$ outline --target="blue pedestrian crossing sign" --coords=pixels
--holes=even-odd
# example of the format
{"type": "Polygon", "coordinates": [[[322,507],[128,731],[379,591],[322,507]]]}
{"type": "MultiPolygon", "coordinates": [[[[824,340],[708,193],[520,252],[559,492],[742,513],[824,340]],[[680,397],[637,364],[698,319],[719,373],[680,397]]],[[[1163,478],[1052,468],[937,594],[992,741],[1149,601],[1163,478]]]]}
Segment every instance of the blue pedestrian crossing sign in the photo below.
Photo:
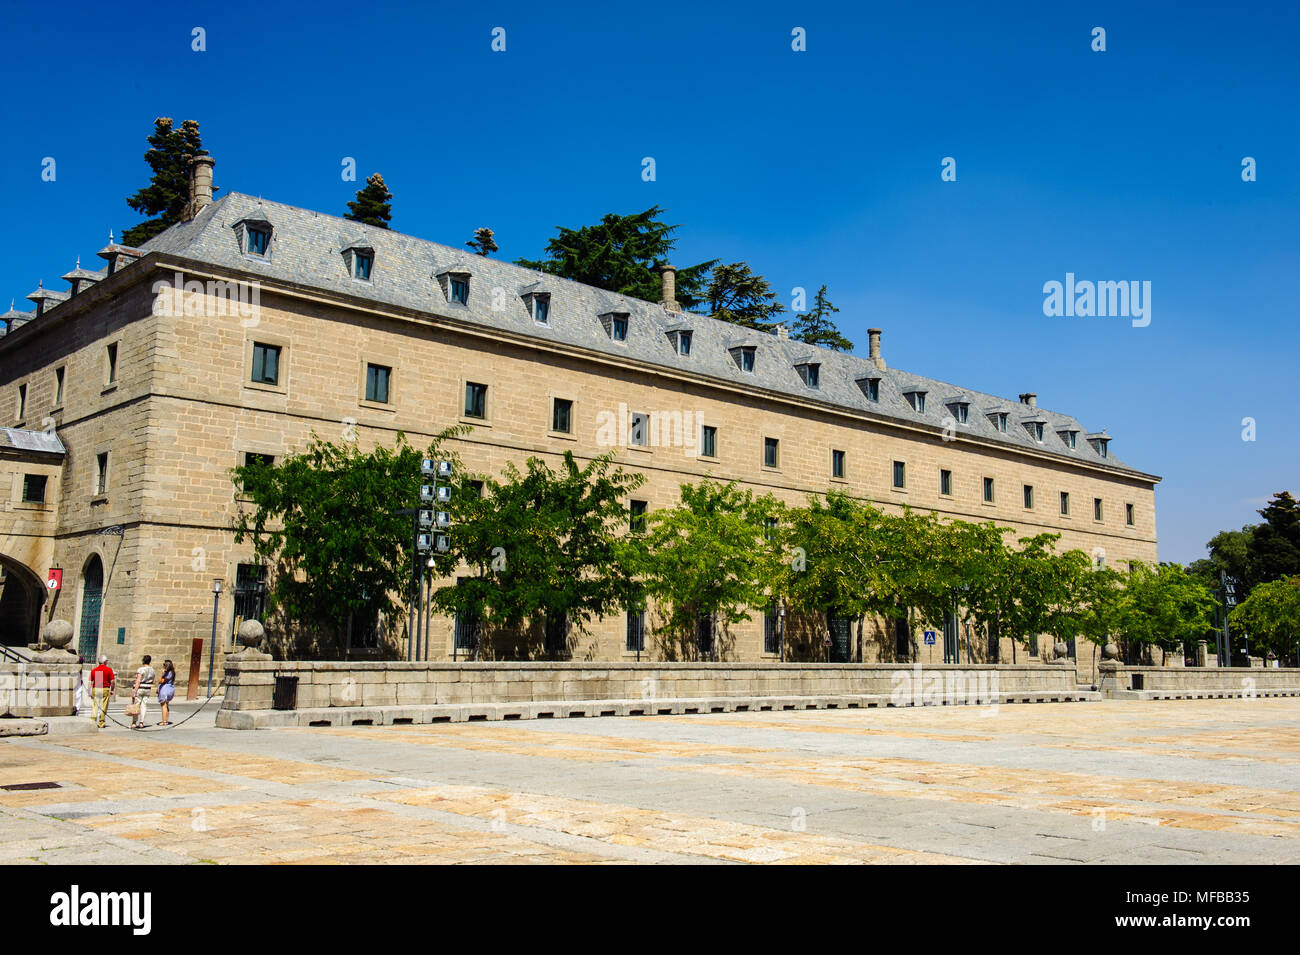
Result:
{"type": "Polygon", "coordinates": [[[926,645],[932,646],[936,644],[937,636],[936,631],[928,630],[924,634],[924,641],[926,645]]]}

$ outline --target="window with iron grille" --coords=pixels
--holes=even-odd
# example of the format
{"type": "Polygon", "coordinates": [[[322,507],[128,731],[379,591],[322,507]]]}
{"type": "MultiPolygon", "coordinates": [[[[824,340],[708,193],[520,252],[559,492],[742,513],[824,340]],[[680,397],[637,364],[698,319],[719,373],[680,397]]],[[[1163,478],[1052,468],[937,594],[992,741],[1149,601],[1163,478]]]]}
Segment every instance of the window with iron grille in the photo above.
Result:
{"type": "Polygon", "coordinates": [[[641,652],[645,651],[644,638],[644,611],[628,610],[626,617],[626,651],[641,652]]]}
{"type": "Polygon", "coordinates": [[[462,610],[455,615],[455,647],[459,650],[469,650],[474,649],[478,636],[479,622],[477,614],[469,610],[462,610]]]}
{"type": "Polygon", "coordinates": [[[697,622],[697,651],[700,659],[711,659],[714,649],[714,633],[712,616],[706,614],[701,614],[697,622]]]}
{"type": "Polygon", "coordinates": [[[545,619],[545,648],[549,659],[567,659],[568,653],[568,636],[567,615],[563,614],[548,615],[545,619]]]}
{"type": "Polygon", "coordinates": [[[241,623],[247,620],[256,620],[261,622],[265,609],[267,566],[240,562],[237,566],[233,598],[234,610],[232,625],[232,643],[241,623]]]}
{"type": "Polygon", "coordinates": [[[23,478],[22,499],[23,503],[45,503],[47,475],[25,474],[23,478]]]}
{"type": "Polygon", "coordinates": [[[773,654],[780,654],[780,624],[778,611],[774,608],[768,608],[764,616],[764,653],[773,654]]]}

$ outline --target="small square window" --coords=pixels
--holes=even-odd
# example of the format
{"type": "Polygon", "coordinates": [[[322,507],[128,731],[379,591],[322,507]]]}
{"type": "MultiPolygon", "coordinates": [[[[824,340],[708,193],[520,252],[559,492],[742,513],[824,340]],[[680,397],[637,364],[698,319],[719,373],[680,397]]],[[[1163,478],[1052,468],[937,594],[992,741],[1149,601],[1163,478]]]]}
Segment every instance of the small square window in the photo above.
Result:
{"type": "Polygon", "coordinates": [[[994,479],[986,476],[983,480],[983,500],[987,503],[994,503],[994,479]]]}
{"type": "Polygon", "coordinates": [[[846,453],[842,450],[832,450],[831,457],[831,465],[832,477],[842,479],[845,477],[845,473],[846,453]]]}
{"type": "Polygon", "coordinates": [[[465,395],[464,416],[479,419],[486,419],[486,401],[488,385],[467,381],[465,395]]]}
{"type": "Polygon", "coordinates": [[[1032,485],[1023,485],[1023,505],[1025,509],[1033,509],[1034,505],[1034,489],[1032,485]]]}
{"type": "Polygon", "coordinates": [[[692,335],[692,331],[683,331],[678,334],[678,354],[685,356],[691,355],[692,335]]]}
{"type": "Polygon", "coordinates": [[[117,367],[118,347],[116,343],[108,344],[106,351],[107,365],[107,384],[111,385],[115,383],[117,378],[117,367]]]}
{"type": "Polygon", "coordinates": [[[775,468],[779,466],[779,439],[769,437],[764,439],[764,467],[775,468]]]}
{"type": "Polygon", "coordinates": [[[62,407],[64,396],[65,368],[60,367],[55,370],[55,398],[54,407],[62,407]]]}
{"type": "Polygon", "coordinates": [[[451,302],[466,305],[468,301],[468,296],[469,284],[468,277],[451,277],[449,281],[449,296],[451,302]]]}
{"type": "Polygon", "coordinates": [[[572,418],[573,400],[560,398],[553,398],[552,426],[551,431],[559,433],[572,434],[572,418]]]}
{"type": "Polygon", "coordinates": [[[1070,512],[1070,500],[1068,492],[1060,492],[1060,513],[1064,516],[1068,516],[1070,512]]]}
{"type": "Polygon", "coordinates": [[[1131,503],[1125,504],[1126,526],[1135,526],[1135,506],[1131,503]]]}
{"type": "Polygon", "coordinates": [[[278,370],[281,352],[281,346],[258,343],[254,343],[251,381],[256,383],[271,384],[278,384],[278,370]]]}
{"type": "Polygon", "coordinates": [[[270,234],[269,230],[257,228],[247,227],[247,236],[248,254],[260,256],[265,256],[269,245],[270,234]]]}
{"type": "Polygon", "coordinates": [[[901,489],[905,487],[905,463],[900,461],[893,461],[893,487],[901,489]]]}
{"type": "Polygon", "coordinates": [[[1094,521],[1103,521],[1103,500],[1100,498],[1094,498],[1094,521]]]}
{"type": "Polygon", "coordinates": [[[626,316],[614,315],[611,320],[610,333],[612,340],[617,341],[625,341],[627,336],[628,320],[626,316]]]}
{"type": "Polygon", "coordinates": [[[716,451],[717,429],[715,426],[702,426],[701,433],[701,448],[700,452],[702,456],[712,458],[717,456],[716,451]]]}
{"type": "Polygon", "coordinates": [[[48,478],[44,475],[25,474],[23,478],[22,499],[23,503],[34,503],[41,504],[45,502],[47,483],[48,478]]]}
{"type": "Polygon", "coordinates": [[[549,320],[549,295],[535,295],[532,300],[533,306],[533,317],[536,322],[540,324],[548,324],[549,320]]]}
{"type": "Polygon", "coordinates": [[[630,503],[630,512],[629,529],[632,534],[644,534],[646,530],[647,518],[646,520],[647,502],[643,500],[632,500],[630,503]]]}
{"type": "Polygon", "coordinates": [[[367,364],[365,400],[378,403],[389,403],[390,381],[392,371],[391,367],[372,364],[367,364]]]}
{"type": "Polygon", "coordinates": [[[647,447],[649,443],[649,415],[645,413],[632,412],[630,422],[629,443],[634,446],[641,447],[647,447]]]}
{"type": "Polygon", "coordinates": [[[373,262],[373,253],[356,252],[354,255],[354,278],[366,281],[370,281],[373,262]]]}
{"type": "Polygon", "coordinates": [[[94,493],[97,495],[102,495],[106,493],[108,472],[109,456],[108,452],[102,452],[97,455],[96,466],[96,477],[94,487],[94,493]]]}
{"type": "Polygon", "coordinates": [[[952,496],[952,470],[940,469],[939,493],[943,496],[952,496]]]}

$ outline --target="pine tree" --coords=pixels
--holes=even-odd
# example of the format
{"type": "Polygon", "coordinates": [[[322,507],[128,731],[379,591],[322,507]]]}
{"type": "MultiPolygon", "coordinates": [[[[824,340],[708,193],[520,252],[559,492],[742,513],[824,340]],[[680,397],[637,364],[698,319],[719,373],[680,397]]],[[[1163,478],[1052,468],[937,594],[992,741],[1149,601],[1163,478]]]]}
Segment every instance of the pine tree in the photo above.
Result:
{"type": "Polygon", "coordinates": [[[143,157],[153,171],[151,183],[125,201],[136,212],[152,218],[122,231],[122,244],[138,247],[182,219],[189,200],[189,160],[203,152],[198,121],[186,120],[175,130],[172,118],[155,118],[155,130],[148,138],[150,148],[143,157]]]}
{"type": "Polygon", "coordinates": [[[769,333],[777,324],[770,320],[785,310],[767,280],[753,272],[745,262],[720,265],[713,270],[707,290],[705,304],[712,317],[769,333]]]}
{"type": "MultiPolygon", "coordinates": [[[[664,210],[655,206],[641,213],[628,215],[606,214],[598,224],[572,229],[558,226],[558,234],[548,242],[543,260],[517,260],[516,264],[651,302],[660,302],[662,289],[658,267],[666,263],[675,243],[672,235],[678,227],[659,221],[664,210]]],[[[701,303],[705,275],[715,262],[710,261],[677,270],[676,299],[684,309],[691,310],[701,303]]]]}
{"type": "Polygon", "coordinates": [[[356,200],[348,202],[349,212],[343,217],[369,225],[386,229],[390,228],[392,195],[388,189],[381,174],[376,173],[367,178],[365,187],[356,193],[356,200]]]}
{"type": "Polygon", "coordinates": [[[827,285],[822,285],[815,297],[813,309],[799,316],[792,331],[792,338],[810,344],[823,346],[839,351],[851,351],[854,345],[839,332],[829,315],[841,311],[827,299],[827,285]]]}
{"type": "Polygon", "coordinates": [[[487,256],[500,249],[494,239],[494,233],[492,229],[484,227],[475,230],[473,238],[465,244],[479,256],[487,256]]]}

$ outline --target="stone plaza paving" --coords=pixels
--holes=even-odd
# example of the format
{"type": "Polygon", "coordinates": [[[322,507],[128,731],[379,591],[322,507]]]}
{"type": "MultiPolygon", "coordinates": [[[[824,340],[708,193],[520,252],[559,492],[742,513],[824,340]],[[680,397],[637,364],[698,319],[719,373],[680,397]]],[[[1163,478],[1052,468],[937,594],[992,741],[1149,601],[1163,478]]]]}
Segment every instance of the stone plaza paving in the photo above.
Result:
{"type": "MultiPolygon", "coordinates": [[[[180,728],[0,739],[0,786],[57,781],[59,788],[0,790],[0,862],[7,863],[1005,863],[1295,863],[1300,854],[1300,699],[1122,702],[745,713],[238,732],[214,728],[211,706],[180,728]]],[[[194,709],[180,703],[173,720],[194,709]]]]}

